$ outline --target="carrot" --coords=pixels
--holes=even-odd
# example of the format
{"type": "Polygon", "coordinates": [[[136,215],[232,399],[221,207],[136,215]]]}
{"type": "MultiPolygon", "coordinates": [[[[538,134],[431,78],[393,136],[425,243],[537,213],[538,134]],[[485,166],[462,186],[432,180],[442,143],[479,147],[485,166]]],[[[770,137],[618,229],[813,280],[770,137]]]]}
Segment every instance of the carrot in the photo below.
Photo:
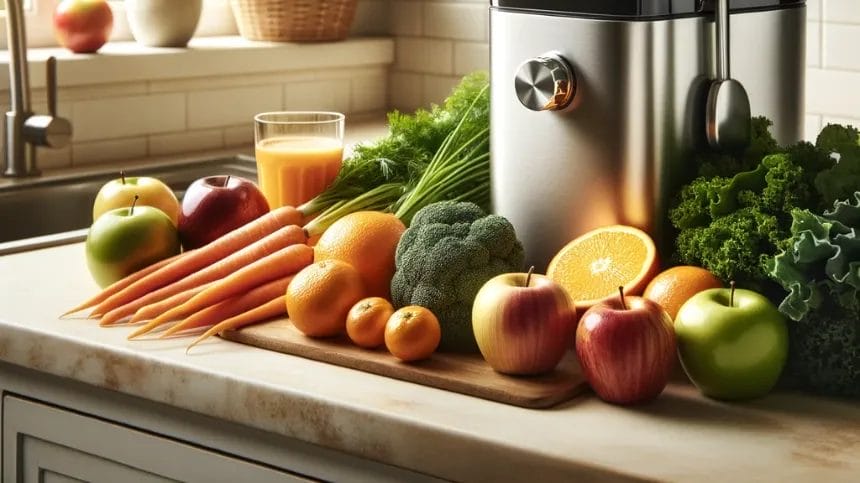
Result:
{"type": "Polygon", "coordinates": [[[97,305],[93,312],[96,316],[100,316],[114,309],[137,299],[142,295],[170,284],[204,268],[258,241],[284,227],[298,224],[301,220],[301,213],[291,207],[283,207],[274,210],[224,235],[205,246],[190,252],[186,255],[130,284],[97,305]]]}
{"type": "Polygon", "coordinates": [[[186,350],[186,355],[192,347],[215,334],[230,330],[234,330],[249,325],[257,323],[276,317],[286,315],[287,311],[285,298],[284,294],[277,297],[251,310],[227,319],[213,326],[191,343],[186,350]]]}
{"type": "Polygon", "coordinates": [[[210,282],[197,287],[194,287],[166,298],[162,300],[142,307],[136,311],[128,323],[135,323],[140,321],[152,319],[174,307],[182,304],[204,289],[215,282],[210,282]]]}
{"type": "Polygon", "coordinates": [[[149,322],[155,327],[175,319],[187,316],[204,308],[257,287],[278,278],[293,274],[312,263],[314,250],[306,245],[300,244],[287,247],[254,262],[236,271],[195,296],[183,304],[168,311],[149,322]]]}
{"type": "Polygon", "coordinates": [[[186,252],[181,254],[162,260],[137,271],[114,283],[103,289],[100,293],[79,305],[62,314],[60,319],[69,315],[94,306],[100,303],[109,297],[149,274],[163,267],[189,252],[186,252]]]}
{"type": "Polygon", "coordinates": [[[109,311],[101,318],[100,325],[109,325],[127,316],[131,315],[141,307],[164,299],[175,294],[201,285],[205,283],[221,279],[239,269],[282,249],[306,241],[303,229],[295,225],[291,225],[279,229],[273,233],[253,243],[199,271],[186,276],[179,280],[148,293],[142,292],[133,300],[109,311]]]}
{"type": "Polygon", "coordinates": [[[160,337],[164,338],[183,330],[211,326],[224,320],[235,316],[259,306],[276,297],[284,295],[293,275],[288,276],[269,282],[248,292],[231,297],[223,301],[209,306],[197,312],[165,331],[160,337]]]}

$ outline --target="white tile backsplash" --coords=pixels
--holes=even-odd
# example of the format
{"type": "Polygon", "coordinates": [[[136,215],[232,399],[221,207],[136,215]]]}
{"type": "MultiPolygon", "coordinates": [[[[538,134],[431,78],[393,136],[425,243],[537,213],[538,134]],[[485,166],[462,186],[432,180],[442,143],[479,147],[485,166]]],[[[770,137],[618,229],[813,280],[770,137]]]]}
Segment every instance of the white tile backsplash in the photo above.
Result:
{"type": "Polygon", "coordinates": [[[350,79],[331,79],[306,82],[296,82],[287,84],[284,88],[285,109],[290,110],[323,110],[339,112],[351,112],[350,105],[350,79]]]}
{"type": "Polygon", "coordinates": [[[224,134],[222,129],[211,129],[209,130],[191,131],[149,136],[148,152],[150,156],[158,156],[222,148],[224,144],[224,134]]]}
{"type": "Polygon", "coordinates": [[[224,129],[224,147],[238,147],[253,146],[254,142],[254,127],[249,122],[241,125],[229,127],[224,129]]]}
{"type": "Polygon", "coordinates": [[[381,111],[387,109],[388,75],[380,73],[379,75],[355,77],[351,82],[351,95],[352,103],[350,111],[357,113],[373,111],[381,111]]]}
{"type": "Polygon", "coordinates": [[[117,160],[128,160],[141,159],[147,156],[147,137],[133,137],[102,141],[86,142],[81,142],[73,144],[72,149],[72,166],[83,166],[117,160]]]}
{"type": "Polygon", "coordinates": [[[395,70],[431,74],[453,74],[453,41],[449,40],[418,38],[408,38],[404,37],[397,40],[395,60],[395,70]]]}
{"type": "Polygon", "coordinates": [[[423,3],[419,1],[392,1],[391,12],[391,34],[398,36],[418,36],[422,34],[423,18],[423,3]]]}
{"type": "MultiPolygon", "coordinates": [[[[860,45],[860,24],[855,25],[830,23],[824,23],[823,32],[823,66],[826,68],[860,70],[860,51],[857,50],[860,45]]],[[[856,94],[860,97],[860,92],[856,94]]]]}
{"type": "Polygon", "coordinates": [[[823,3],[823,19],[827,22],[850,23],[860,24],[860,1],[856,0],[821,0],[823,3]]]}
{"type": "Polygon", "coordinates": [[[821,67],[821,52],[822,48],[821,43],[821,26],[820,22],[808,22],[806,32],[807,37],[806,42],[806,59],[808,67],[821,67]]]}
{"type": "Polygon", "coordinates": [[[425,36],[459,40],[475,40],[486,41],[488,37],[488,6],[484,4],[477,4],[457,2],[431,2],[424,5],[423,32],[425,36]]]}
{"type": "Polygon", "coordinates": [[[199,129],[235,125],[245,122],[252,123],[254,115],[261,112],[282,110],[284,105],[283,98],[282,85],[265,85],[263,86],[239,87],[228,89],[201,90],[188,93],[188,129],[199,129]]]}
{"type": "Polygon", "coordinates": [[[75,141],[90,141],[166,132],[181,131],[185,129],[185,93],[176,93],[113,98],[105,98],[73,102],[72,107],[72,117],[75,141]]]}
{"type": "Polygon", "coordinates": [[[822,114],[853,119],[860,119],[860,96],[857,91],[860,87],[860,72],[836,70],[808,69],[807,74],[806,105],[808,114],[822,114]]]}
{"type": "Polygon", "coordinates": [[[482,42],[456,42],[454,50],[454,73],[461,76],[477,70],[485,70],[489,69],[489,44],[482,42]]]}
{"type": "Polygon", "coordinates": [[[815,142],[816,137],[822,126],[822,116],[818,115],[806,115],[804,121],[804,128],[805,134],[804,139],[810,142],[815,142]]]}

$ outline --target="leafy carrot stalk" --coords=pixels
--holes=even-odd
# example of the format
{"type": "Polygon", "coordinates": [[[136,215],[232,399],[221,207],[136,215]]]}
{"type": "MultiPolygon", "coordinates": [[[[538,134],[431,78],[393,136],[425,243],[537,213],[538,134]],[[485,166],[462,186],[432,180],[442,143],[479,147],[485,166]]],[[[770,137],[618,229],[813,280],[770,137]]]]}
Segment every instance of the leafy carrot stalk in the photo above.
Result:
{"type": "Polygon", "coordinates": [[[110,296],[115,294],[137,281],[185,255],[191,252],[186,252],[181,254],[162,260],[131,274],[120,280],[108,286],[95,296],[62,314],[59,318],[63,318],[69,315],[94,306],[104,301],[110,296]]]}
{"type": "Polygon", "coordinates": [[[186,317],[193,313],[264,284],[268,282],[288,275],[292,275],[313,262],[314,249],[302,244],[290,246],[252,263],[240,269],[196,295],[185,303],[166,312],[150,322],[153,328],[176,319],[186,317]]]}
{"type": "Polygon", "coordinates": [[[196,345],[211,336],[229,330],[234,330],[249,325],[261,322],[275,317],[287,315],[285,295],[279,295],[279,296],[249,311],[240,314],[225,320],[213,326],[191,343],[186,350],[186,354],[196,345]]]}
{"type": "Polygon", "coordinates": [[[129,321],[129,324],[152,319],[176,306],[180,305],[190,299],[215,282],[210,282],[197,287],[194,287],[143,307],[137,310],[129,321]]]}
{"type": "Polygon", "coordinates": [[[212,260],[213,264],[172,283],[166,285],[151,292],[139,292],[130,302],[115,308],[104,314],[100,321],[100,325],[110,325],[123,318],[134,314],[137,310],[146,305],[163,300],[170,296],[206,283],[221,279],[238,270],[286,247],[306,242],[305,232],[301,228],[295,225],[290,225],[279,229],[273,233],[233,253],[225,258],[212,260]]]}
{"type": "Polygon", "coordinates": [[[293,275],[289,275],[256,288],[246,293],[234,296],[221,302],[211,305],[197,312],[165,331],[160,337],[164,338],[183,330],[211,326],[259,306],[276,297],[284,295],[293,275]]]}
{"type": "Polygon", "coordinates": [[[101,316],[114,309],[137,299],[142,295],[170,284],[219,261],[251,245],[282,228],[301,223],[302,215],[293,207],[283,207],[274,210],[224,235],[205,246],[190,252],[186,255],[130,284],[97,305],[93,312],[93,316],[101,316]]]}

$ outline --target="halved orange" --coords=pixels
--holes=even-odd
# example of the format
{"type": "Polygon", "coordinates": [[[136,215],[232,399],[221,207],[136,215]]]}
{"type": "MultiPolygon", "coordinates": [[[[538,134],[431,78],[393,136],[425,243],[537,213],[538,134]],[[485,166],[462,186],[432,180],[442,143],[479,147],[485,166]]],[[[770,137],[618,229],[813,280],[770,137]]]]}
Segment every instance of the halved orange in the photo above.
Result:
{"type": "Polygon", "coordinates": [[[639,295],[657,272],[659,268],[656,246],[650,236],[642,230],[629,226],[615,225],[595,229],[580,236],[563,247],[550,262],[546,275],[564,288],[575,303],[579,313],[606,298],[617,296],[619,287],[624,287],[624,294],[639,295]]]}

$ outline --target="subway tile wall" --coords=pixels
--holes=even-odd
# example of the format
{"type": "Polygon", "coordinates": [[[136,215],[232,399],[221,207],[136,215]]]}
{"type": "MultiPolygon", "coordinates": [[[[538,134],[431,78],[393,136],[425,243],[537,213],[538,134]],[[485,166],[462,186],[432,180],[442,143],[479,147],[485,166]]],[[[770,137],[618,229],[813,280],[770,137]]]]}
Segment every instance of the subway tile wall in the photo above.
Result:
{"type": "MultiPolygon", "coordinates": [[[[75,130],[72,146],[62,149],[39,149],[39,166],[43,169],[67,168],[107,162],[237,147],[250,147],[253,143],[252,119],[255,113],[273,110],[294,110],[323,109],[353,114],[380,113],[387,109],[389,65],[373,65],[364,67],[249,74],[211,78],[190,78],[97,85],[59,89],[59,114],[71,120],[75,130]]],[[[33,89],[32,99],[45,99],[44,89],[33,89]]],[[[46,104],[34,103],[35,112],[47,112],[46,104]]],[[[8,92],[0,92],[0,98],[8,98],[8,92]]]]}
{"type": "Polygon", "coordinates": [[[849,124],[860,127],[860,35],[860,0],[808,0],[807,47],[806,137],[811,139],[827,122],[849,124]]]}
{"type": "MultiPolygon", "coordinates": [[[[488,0],[390,0],[392,4],[390,13],[391,31],[396,38],[396,61],[392,69],[390,103],[392,107],[407,110],[441,101],[462,74],[488,67],[488,0]]],[[[830,122],[848,123],[860,127],[860,0],[808,0],[807,49],[806,138],[813,139],[824,124],[830,122]]]]}

